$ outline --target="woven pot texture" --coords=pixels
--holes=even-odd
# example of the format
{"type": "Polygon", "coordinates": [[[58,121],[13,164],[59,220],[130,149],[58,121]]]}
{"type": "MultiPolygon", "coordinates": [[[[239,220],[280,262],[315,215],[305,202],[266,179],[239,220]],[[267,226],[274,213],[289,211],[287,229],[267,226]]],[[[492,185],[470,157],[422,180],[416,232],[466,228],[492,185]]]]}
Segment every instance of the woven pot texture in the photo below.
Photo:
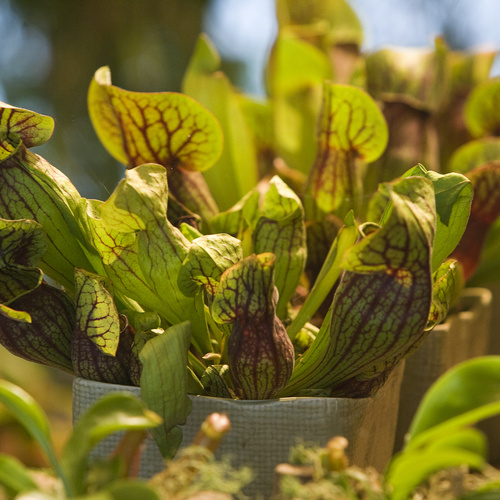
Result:
{"type": "Polygon", "coordinates": [[[423,396],[434,382],[449,369],[459,363],[468,359],[487,354],[489,338],[492,296],[491,292],[484,288],[466,288],[463,293],[460,303],[459,312],[450,315],[445,322],[435,327],[418,350],[406,359],[403,380],[401,386],[398,423],[395,444],[395,451],[399,451],[404,444],[405,435],[408,431],[412,420],[423,396]]]}
{"type": "MultiPolygon", "coordinates": [[[[193,404],[192,411],[183,427],[183,447],[191,443],[201,424],[209,414],[215,412],[228,414],[232,428],[215,453],[217,457],[229,457],[233,467],[250,466],[255,478],[245,490],[245,495],[271,495],[275,466],[288,460],[291,447],[299,443],[324,446],[332,436],[343,435],[349,440],[348,454],[351,462],[360,466],[373,466],[382,471],[392,455],[398,412],[399,390],[403,372],[404,362],[391,375],[385,385],[372,397],[359,399],[341,398],[285,398],[277,400],[252,401],[236,400],[198,396],[190,396],[193,404]]],[[[111,392],[128,391],[140,396],[140,388],[102,383],[76,378],[73,385],[73,418],[75,423],[93,402],[111,392]]],[[[148,438],[141,460],[139,475],[147,479],[164,468],[164,462],[153,438],[148,438]]],[[[105,439],[97,446],[94,453],[100,456],[107,456],[112,452],[119,439],[118,434],[105,439]]]]}

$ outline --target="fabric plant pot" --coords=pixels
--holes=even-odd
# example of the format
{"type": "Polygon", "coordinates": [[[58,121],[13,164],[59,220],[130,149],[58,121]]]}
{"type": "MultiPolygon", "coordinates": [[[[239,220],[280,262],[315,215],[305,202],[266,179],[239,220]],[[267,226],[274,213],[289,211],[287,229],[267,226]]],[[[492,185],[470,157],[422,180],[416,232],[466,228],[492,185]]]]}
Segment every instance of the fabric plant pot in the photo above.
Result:
{"type": "MultiPolygon", "coordinates": [[[[191,397],[193,403],[192,412],[182,428],[184,437],[181,448],[191,443],[201,424],[209,414],[215,412],[228,414],[231,424],[231,430],[223,440],[216,453],[216,457],[228,457],[234,467],[248,466],[253,470],[254,480],[243,492],[249,496],[262,495],[266,498],[272,493],[274,469],[279,463],[288,461],[291,447],[299,443],[324,446],[332,436],[343,435],[349,440],[348,455],[351,463],[361,466],[373,466],[380,470],[384,468],[392,454],[398,411],[399,392],[404,366],[402,362],[393,372],[386,383],[374,396],[359,399],[341,398],[284,398],[277,400],[249,401],[196,396],[191,397]]],[[[76,422],[84,411],[96,400],[111,392],[130,391],[140,396],[140,388],[108,384],[76,378],[73,387],[73,418],[76,422]]],[[[141,460],[139,475],[148,478],[163,469],[164,462],[153,438],[148,438],[141,460]]],[[[96,448],[95,453],[105,457],[113,450],[119,438],[118,434],[103,441],[96,448]]]]}
{"type": "MultiPolygon", "coordinates": [[[[489,344],[487,353],[491,355],[500,355],[500,332],[497,330],[500,323],[500,283],[495,283],[487,286],[492,293],[492,300],[489,344]]],[[[488,439],[489,455],[489,459],[490,463],[498,467],[500,463],[500,417],[493,417],[478,424],[478,427],[486,433],[488,439]]]]}
{"type": "Polygon", "coordinates": [[[404,439],[413,418],[423,396],[434,382],[445,372],[456,364],[471,358],[487,354],[488,349],[492,294],[487,288],[466,288],[458,305],[457,311],[449,315],[445,322],[435,327],[430,333],[419,349],[406,359],[404,374],[401,389],[398,423],[395,444],[395,451],[399,451],[404,446],[404,439]]]}

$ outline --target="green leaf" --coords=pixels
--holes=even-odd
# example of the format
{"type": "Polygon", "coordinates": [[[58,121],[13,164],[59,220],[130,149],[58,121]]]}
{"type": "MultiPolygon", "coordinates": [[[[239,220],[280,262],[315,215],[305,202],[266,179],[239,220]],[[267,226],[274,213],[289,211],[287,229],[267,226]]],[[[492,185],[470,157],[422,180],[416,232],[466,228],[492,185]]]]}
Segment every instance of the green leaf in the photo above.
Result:
{"type": "Polygon", "coordinates": [[[0,486],[2,486],[13,496],[25,491],[28,491],[37,489],[37,485],[34,481],[27,468],[16,458],[8,455],[0,454],[0,486]]]}
{"type": "Polygon", "coordinates": [[[332,70],[327,56],[322,51],[311,44],[301,40],[295,35],[286,30],[280,30],[273,47],[267,69],[267,86],[271,101],[271,106],[273,117],[273,131],[276,155],[284,160],[287,165],[304,173],[308,172],[315,156],[317,148],[315,139],[317,124],[317,119],[321,105],[321,99],[323,82],[332,77],[332,70]]]}
{"type": "Polygon", "coordinates": [[[454,447],[434,449],[426,449],[410,455],[403,454],[396,457],[391,465],[386,477],[386,482],[390,485],[391,495],[391,500],[407,500],[417,486],[424,482],[428,477],[434,473],[447,468],[464,466],[466,464],[473,468],[480,468],[484,463],[483,457],[479,454],[454,447]]]}
{"type": "Polygon", "coordinates": [[[270,181],[269,188],[262,198],[261,212],[252,235],[255,253],[259,254],[269,252],[273,253],[276,258],[274,283],[278,290],[279,296],[276,313],[278,317],[283,318],[287,315],[288,303],[294,294],[304,269],[307,251],[306,244],[306,233],[304,219],[304,211],[299,198],[279,177],[275,176],[270,181]]]}
{"type": "Polygon", "coordinates": [[[468,426],[475,423],[481,419],[500,413],[500,356],[485,356],[466,361],[454,367],[443,375],[426,393],[415,415],[410,428],[407,447],[415,448],[433,440],[449,429],[468,426]]]}
{"type": "Polygon", "coordinates": [[[466,173],[479,166],[492,161],[500,159],[500,138],[494,137],[487,137],[471,141],[456,149],[449,162],[448,169],[450,171],[466,173]]]}
{"type": "Polygon", "coordinates": [[[2,130],[0,144],[0,163],[16,153],[21,143],[27,148],[42,145],[51,137],[54,127],[54,121],[51,117],[43,115],[24,109],[14,107],[0,101],[0,130],[2,130]]]}
{"type": "Polygon", "coordinates": [[[447,317],[449,309],[456,301],[462,290],[464,285],[461,270],[457,261],[450,259],[443,263],[437,271],[433,275],[433,291],[432,302],[427,326],[427,330],[431,329],[442,322],[447,317]]]}
{"type": "Polygon", "coordinates": [[[151,431],[162,454],[166,458],[173,458],[182,440],[182,431],[178,426],[184,424],[191,411],[191,402],[187,394],[188,379],[187,356],[190,344],[190,326],[188,321],[171,327],[162,334],[148,341],[140,352],[140,359],[143,365],[141,380],[141,396],[147,407],[159,414],[163,420],[163,425],[151,431]]]}
{"type": "Polygon", "coordinates": [[[275,306],[273,299],[275,293],[273,285],[273,274],[275,262],[275,256],[269,252],[258,256],[253,255],[241,260],[226,270],[222,277],[221,282],[211,309],[215,321],[222,323],[229,323],[238,318],[245,317],[257,319],[265,318],[274,312],[275,306]]]}
{"type": "Polygon", "coordinates": [[[299,0],[292,1],[281,0],[277,1],[277,13],[280,26],[290,25],[300,34],[305,35],[315,33],[317,37],[325,37],[327,48],[331,44],[348,44],[361,45],[363,36],[361,23],[347,1],[343,0],[333,2],[322,0],[317,1],[299,0]]]}
{"type": "Polygon", "coordinates": [[[13,300],[33,290],[41,283],[43,274],[40,269],[34,267],[47,248],[47,241],[43,229],[38,223],[29,220],[11,221],[0,219],[0,302],[7,305],[13,300]]]}
{"type": "Polygon", "coordinates": [[[118,312],[110,291],[112,285],[109,279],[86,271],[81,269],[75,269],[76,297],[76,309],[77,317],[76,328],[85,333],[87,337],[95,343],[103,353],[115,356],[118,347],[120,330],[118,312]]]}
{"type": "Polygon", "coordinates": [[[363,381],[379,378],[385,370],[394,366],[395,360],[404,357],[408,351],[423,340],[423,332],[429,313],[432,290],[430,267],[430,251],[434,234],[435,215],[433,190],[430,181],[415,176],[390,184],[383,184],[380,188],[388,200],[390,207],[383,226],[367,235],[345,253],[341,264],[345,271],[336,291],[331,308],[331,323],[325,328],[326,319],[313,344],[299,360],[289,383],[282,396],[295,395],[305,389],[325,389],[333,392],[342,391],[342,385],[348,383],[351,397],[356,397],[356,385],[364,389],[363,381]]]}
{"type": "MultiPolygon", "coordinates": [[[[125,179],[121,181],[108,200],[100,206],[100,219],[97,213],[92,224],[94,244],[101,256],[104,266],[106,275],[110,277],[116,290],[136,301],[145,309],[155,311],[171,325],[193,318],[196,313],[194,300],[185,296],[178,288],[178,276],[182,263],[187,255],[190,243],[167,219],[167,204],[168,196],[167,175],[164,168],[158,165],[142,165],[131,170],[127,170],[125,179]]],[[[210,342],[203,331],[193,330],[193,341],[202,352],[211,352],[210,342]]]]}
{"type": "Polygon", "coordinates": [[[146,484],[143,484],[138,481],[128,480],[123,480],[121,481],[116,481],[106,488],[106,492],[113,500],[136,500],[140,498],[142,500],[161,500],[160,496],[153,487],[146,484]]]}
{"type": "Polygon", "coordinates": [[[67,493],[70,494],[69,484],[66,480],[66,476],[60,466],[55,454],[51,438],[49,424],[47,417],[36,401],[27,393],[19,387],[5,380],[0,380],[0,402],[7,408],[38,444],[45,454],[54,470],[62,480],[65,485],[67,493]]]}
{"type": "Polygon", "coordinates": [[[451,256],[458,260],[462,265],[466,281],[472,277],[478,265],[483,247],[490,228],[495,222],[500,214],[500,160],[495,160],[482,165],[470,171],[467,175],[471,182],[474,192],[469,220],[467,226],[460,243],[451,256]]]}
{"type": "Polygon", "coordinates": [[[61,290],[43,283],[31,292],[22,296],[11,303],[13,313],[19,313],[20,317],[16,318],[13,314],[9,316],[0,313],[0,343],[8,350],[17,356],[31,361],[56,367],[70,373],[74,373],[71,358],[71,338],[75,325],[75,306],[69,297],[61,290]],[[24,320],[24,314],[30,318],[29,322],[24,320]]]}
{"type": "Polygon", "coordinates": [[[435,471],[466,464],[477,469],[484,465],[487,445],[484,435],[470,426],[485,418],[500,414],[500,356],[485,356],[463,362],[449,370],[434,383],[425,395],[412,422],[406,446],[402,452],[394,457],[390,464],[386,477],[387,482],[392,486],[394,498],[403,500],[419,484],[435,471]]]}
{"type": "Polygon", "coordinates": [[[435,111],[443,105],[444,99],[449,97],[443,94],[446,89],[444,76],[444,53],[433,48],[413,47],[400,47],[380,50],[366,57],[367,86],[370,93],[374,98],[387,102],[403,102],[419,110],[435,111]]]}
{"type": "Polygon", "coordinates": [[[238,262],[224,272],[211,309],[213,318],[219,323],[232,323],[231,333],[228,340],[228,357],[231,376],[238,396],[244,399],[268,399],[276,397],[289,380],[294,364],[294,349],[283,325],[276,315],[277,292],[273,281],[275,257],[271,252],[257,255],[254,254],[238,262]]]}
{"type": "Polygon", "coordinates": [[[500,78],[494,78],[480,84],[475,87],[469,95],[465,105],[464,111],[467,128],[471,135],[476,138],[497,135],[500,123],[497,111],[500,99],[500,78]]]}
{"type": "Polygon", "coordinates": [[[320,130],[318,137],[318,153],[309,175],[307,191],[311,194],[320,209],[325,212],[335,212],[337,216],[342,217],[352,208],[359,209],[361,190],[361,180],[357,158],[372,163],[383,153],[388,141],[388,132],[386,123],[382,113],[370,96],[360,89],[355,87],[325,83],[320,130]]]}
{"type": "Polygon", "coordinates": [[[466,228],[471,210],[471,205],[474,194],[472,185],[469,179],[463,175],[455,172],[443,175],[436,172],[426,170],[422,165],[418,165],[404,174],[405,177],[411,175],[423,176],[431,180],[434,188],[437,220],[432,257],[432,272],[436,271],[439,267],[452,252],[460,241],[466,228]]]}
{"type": "Polygon", "coordinates": [[[213,234],[199,237],[193,240],[179,273],[178,284],[180,289],[185,295],[194,297],[198,292],[201,285],[212,297],[215,293],[217,288],[222,274],[227,268],[239,261],[243,257],[242,252],[241,243],[238,239],[226,234],[213,234]]]}
{"type": "Polygon", "coordinates": [[[217,207],[200,172],[210,169],[221,155],[223,147],[222,131],[217,120],[208,109],[187,95],[171,92],[142,93],[128,91],[111,85],[111,75],[108,67],[102,67],[96,72],[89,89],[88,98],[89,113],[95,130],[99,138],[110,154],[129,168],[147,163],[159,163],[167,169],[171,191],[179,201],[206,220],[217,213],[217,207]]]}
{"type": "Polygon", "coordinates": [[[293,341],[303,326],[310,320],[326,298],[329,293],[340,276],[342,270],[340,263],[343,259],[346,251],[356,243],[359,233],[351,211],[346,218],[345,224],[339,231],[323,263],[323,265],[314,283],[297,315],[287,329],[288,334],[293,341]]]}
{"type": "Polygon", "coordinates": [[[87,485],[86,476],[90,453],[94,446],[106,437],[113,433],[125,430],[134,430],[153,429],[161,423],[161,418],[156,414],[145,408],[137,398],[129,393],[124,392],[111,394],[100,399],[90,407],[75,425],[73,432],[64,447],[61,458],[61,466],[67,479],[73,494],[83,494],[87,485]]]}
{"type": "Polygon", "coordinates": [[[201,171],[210,168],[222,153],[222,137],[220,127],[212,114],[201,105],[188,96],[172,92],[145,93],[128,91],[111,85],[111,75],[108,67],[102,67],[96,72],[89,89],[88,98],[89,113],[94,127],[101,141],[113,157],[127,166],[136,166],[146,163],[158,163],[167,168],[181,167],[190,171],[201,171]]]}
{"type": "MultiPolygon", "coordinates": [[[[64,286],[71,292],[73,288],[73,272],[75,267],[93,270],[89,255],[94,253],[85,232],[85,202],[66,176],[56,169],[42,158],[21,147],[19,152],[0,164],[0,218],[11,220],[24,219],[34,220],[42,226],[47,236],[47,248],[38,265],[46,274],[64,286]]],[[[0,136],[5,132],[0,129],[0,136]]]]}
{"type": "Polygon", "coordinates": [[[251,131],[246,121],[239,96],[227,77],[220,71],[220,59],[213,45],[206,35],[202,34],[199,38],[192,57],[185,74],[182,86],[184,92],[205,105],[216,117],[222,128],[224,139],[224,147],[220,158],[209,171],[204,172],[204,176],[212,194],[221,210],[226,210],[240,199],[258,183],[257,154],[251,131]]]}

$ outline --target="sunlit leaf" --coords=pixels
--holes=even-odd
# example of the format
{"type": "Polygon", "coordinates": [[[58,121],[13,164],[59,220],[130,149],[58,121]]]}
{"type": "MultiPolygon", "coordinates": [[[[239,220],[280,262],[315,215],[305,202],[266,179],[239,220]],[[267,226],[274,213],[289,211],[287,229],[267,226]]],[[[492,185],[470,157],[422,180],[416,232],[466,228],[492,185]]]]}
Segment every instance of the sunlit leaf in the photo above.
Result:
{"type": "Polygon", "coordinates": [[[500,99],[500,78],[494,78],[480,84],[475,87],[467,99],[465,107],[465,119],[467,127],[472,136],[477,138],[485,136],[492,136],[497,135],[500,130],[500,117],[498,110],[500,99]]]}
{"type": "Polygon", "coordinates": [[[486,137],[484,138],[471,141],[465,144],[456,150],[450,160],[448,167],[450,171],[466,173],[477,167],[486,163],[500,159],[500,138],[492,137],[486,137]]]}
{"type": "Polygon", "coordinates": [[[464,234],[469,218],[473,196],[473,187],[468,178],[461,174],[454,172],[443,174],[427,170],[420,164],[404,174],[404,176],[414,175],[423,176],[431,180],[434,188],[437,220],[432,256],[432,272],[436,271],[439,267],[455,248],[464,234]]]}
{"type": "Polygon", "coordinates": [[[220,157],[222,146],[221,130],[211,113],[190,97],[172,92],[147,93],[126,91],[111,84],[111,75],[108,67],[102,67],[96,73],[90,87],[88,96],[90,117],[101,142],[116,159],[128,166],[136,166],[146,163],[158,163],[168,168],[182,167],[188,170],[198,171],[207,169],[220,157]]]}
{"type": "Polygon", "coordinates": [[[54,127],[54,121],[51,117],[43,115],[24,109],[14,107],[0,101],[0,129],[2,132],[0,135],[0,162],[1,162],[16,153],[21,143],[27,148],[42,145],[51,137],[54,127]]]}
{"type": "Polygon", "coordinates": [[[334,394],[346,381],[350,383],[351,397],[356,391],[356,381],[364,391],[370,378],[376,379],[387,369],[392,368],[397,357],[402,357],[413,347],[423,340],[430,307],[432,290],[430,267],[430,256],[435,224],[434,194],[430,181],[417,177],[411,177],[392,184],[385,184],[380,187],[390,203],[390,211],[381,228],[371,232],[345,253],[341,264],[345,271],[336,290],[331,308],[331,322],[325,326],[326,319],[313,344],[299,360],[289,383],[283,392],[282,396],[295,395],[305,389],[315,388],[328,390],[334,394]]]}
{"type": "Polygon", "coordinates": [[[390,486],[391,494],[390,498],[394,500],[404,500],[408,499],[413,491],[431,475],[436,472],[446,469],[466,465],[478,469],[484,465],[484,458],[479,454],[452,446],[438,449],[425,449],[417,453],[396,456],[387,474],[386,481],[390,486]]]}
{"type": "Polygon", "coordinates": [[[311,169],[308,184],[308,191],[314,198],[320,209],[326,212],[334,212],[339,216],[344,216],[350,208],[359,208],[361,189],[361,181],[357,159],[371,162],[377,159],[385,149],[388,138],[387,126],[384,117],[374,101],[363,91],[355,87],[325,83],[320,130],[318,137],[318,153],[311,169]]]}
{"type": "MultiPolygon", "coordinates": [[[[177,286],[178,274],[189,249],[190,243],[167,219],[168,190],[166,169],[158,165],[142,165],[126,172],[126,178],[121,181],[108,200],[99,207],[99,214],[95,214],[92,227],[95,246],[102,258],[106,274],[111,279],[116,290],[140,303],[143,308],[153,310],[166,319],[169,324],[175,324],[192,318],[196,314],[194,301],[183,294],[177,286]]],[[[200,332],[193,330],[193,341],[202,352],[211,352],[210,341],[200,332]]]]}
{"type": "Polygon", "coordinates": [[[344,224],[339,231],[337,236],[331,246],[326,258],[313,286],[309,292],[305,301],[287,330],[288,334],[293,341],[302,327],[309,321],[324,301],[338,279],[342,271],[340,264],[344,257],[345,252],[354,245],[359,235],[359,232],[352,213],[349,213],[344,224]]]}
{"type": "Polygon", "coordinates": [[[323,82],[332,76],[330,64],[326,55],[319,49],[311,44],[301,40],[295,35],[285,30],[281,30],[278,34],[271,53],[266,74],[268,92],[271,98],[271,107],[273,115],[273,130],[276,154],[283,159],[289,167],[307,173],[313,161],[316,150],[316,135],[317,119],[321,106],[321,99],[323,82]]]}
{"type": "Polygon", "coordinates": [[[47,236],[47,248],[38,265],[45,273],[66,287],[69,291],[73,290],[73,271],[76,266],[91,270],[93,267],[89,260],[93,250],[89,244],[84,229],[84,201],[66,176],[56,169],[42,158],[23,148],[17,154],[0,163],[0,217],[7,220],[24,219],[34,220],[42,226],[47,236]]]}
{"type": "Polygon", "coordinates": [[[474,273],[478,265],[482,249],[489,230],[500,214],[500,160],[495,160],[482,165],[469,172],[467,176],[471,181],[474,193],[469,221],[460,242],[451,257],[457,259],[463,267],[465,279],[468,280],[474,273]]]}
{"type": "Polygon", "coordinates": [[[190,326],[188,322],[184,322],[171,327],[162,334],[148,341],[140,352],[140,359],[143,364],[143,369],[141,379],[141,396],[147,407],[159,414],[163,420],[162,426],[152,430],[153,434],[162,454],[166,458],[173,458],[182,440],[182,431],[178,426],[184,424],[191,411],[191,402],[187,394],[188,375],[187,366],[187,354],[190,343],[190,326]]]}
{"type": "Polygon", "coordinates": [[[258,180],[257,153],[251,132],[245,118],[239,96],[226,75],[220,71],[220,59],[213,44],[203,33],[198,40],[193,54],[185,74],[182,86],[184,92],[204,105],[214,114],[223,130],[224,140],[224,147],[220,159],[204,175],[211,192],[221,210],[226,210],[241,198],[256,185],[258,180]]]}
{"type": "Polygon", "coordinates": [[[120,328],[118,314],[117,310],[110,292],[112,285],[109,279],[85,271],[80,269],[75,269],[76,294],[77,328],[86,334],[88,338],[93,341],[103,353],[114,356],[118,347],[120,328]]]}

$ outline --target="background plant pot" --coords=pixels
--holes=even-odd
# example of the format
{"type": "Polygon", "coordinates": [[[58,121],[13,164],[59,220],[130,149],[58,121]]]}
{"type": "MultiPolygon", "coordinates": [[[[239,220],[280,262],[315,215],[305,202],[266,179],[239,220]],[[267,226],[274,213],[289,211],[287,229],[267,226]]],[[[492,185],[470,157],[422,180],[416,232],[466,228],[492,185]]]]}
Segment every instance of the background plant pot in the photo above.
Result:
{"type": "Polygon", "coordinates": [[[466,288],[463,293],[458,306],[458,312],[450,314],[446,321],[433,329],[429,334],[422,346],[406,360],[401,390],[398,421],[395,444],[395,450],[399,451],[404,443],[404,438],[422,398],[431,385],[445,372],[453,366],[468,359],[486,354],[488,350],[492,295],[488,289],[482,288],[466,288]]]}
{"type": "MultiPolygon", "coordinates": [[[[328,440],[335,435],[343,435],[349,440],[348,455],[351,462],[360,466],[373,466],[380,470],[384,468],[392,454],[398,411],[399,390],[403,372],[403,362],[391,375],[385,385],[373,397],[360,399],[338,398],[284,398],[279,400],[247,401],[195,396],[191,397],[193,404],[192,412],[183,428],[184,436],[182,446],[188,445],[193,439],[201,424],[210,413],[217,412],[227,414],[231,422],[231,430],[222,442],[216,453],[217,457],[228,456],[233,467],[250,466],[254,473],[254,480],[244,492],[249,495],[271,495],[274,469],[277,464],[288,461],[290,448],[300,442],[308,444],[325,446],[328,440]]],[[[76,378],[73,387],[73,416],[74,422],[97,399],[108,393],[126,390],[140,395],[140,388],[100,383],[76,378]]],[[[141,461],[140,476],[150,477],[163,468],[163,460],[153,440],[149,439],[141,461]]],[[[95,451],[102,456],[111,452],[116,444],[118,435],[102,442],[95,451]]]]}
{"type": "MultiPolygon", "coordinates": [[[[488,354],[495,355],[500,355],[500,332],[497,330],[500,323],[500,283],[495,283],[487,286],[492,293],[492,305],[491,310],[490,333],[488,354]]],[[[500,465],[500,417],[493,417],[478,424],[478,427],[486,433],[488,439],[489,451],[489,462],[497,467],[500,465]]]]}

